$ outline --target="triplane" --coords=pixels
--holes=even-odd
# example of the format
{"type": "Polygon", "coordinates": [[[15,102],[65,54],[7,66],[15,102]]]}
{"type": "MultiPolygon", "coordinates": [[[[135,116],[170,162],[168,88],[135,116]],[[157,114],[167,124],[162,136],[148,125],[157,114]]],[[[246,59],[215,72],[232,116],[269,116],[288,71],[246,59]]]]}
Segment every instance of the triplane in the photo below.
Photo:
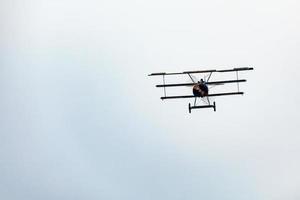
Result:
{"type": "Polygon", "coordinates": [[[147,76],[162,76],[163,80],[163,84],[155,86],[164,89],[164,96],[160,98],[163,100],[168,99],[194,98],[194,102],[192,106],[190,102],[188,106],[189,112],[191,114],[192,109],[213,108],[216,112],[216,103],[210,101],[210,97],[222,96],[233,95],[243,95],[245,92],[240,92],[239,85],[242,82],[246,82],[246,79],[239,79],[239,72],[244,71],[253,70],[253,67],[245,67],[241,68],[237,68],[220,70],[210,70],[190,71],[170,73],[163,72],[150,74],[147,76]],[[192,91],[193,95],[173,96],[167,96],[166,91],[166,87],[180,87],[182,86],[188,86],[192,87],[192,91]],[[210,88],[219,85],[230,84],[229,83],[237,83],[237,91],[233,91],[224,93],[210,93],[210,88]],[[165,76],[170,76],[173,75],[187,75],[191,81],[187,83],[181,83],[165,84],[165,76]],[[209,81],[214,73],[228,73],[231,72],[236,73],[236,79],[232,80],[227,80],[209,81]],[[192,75],[195,74],[204,74],[205,76],[199,80],[192,75]],[[197,105],[197,98],[201,99],[203,103],[201,105],[197,105]]]}

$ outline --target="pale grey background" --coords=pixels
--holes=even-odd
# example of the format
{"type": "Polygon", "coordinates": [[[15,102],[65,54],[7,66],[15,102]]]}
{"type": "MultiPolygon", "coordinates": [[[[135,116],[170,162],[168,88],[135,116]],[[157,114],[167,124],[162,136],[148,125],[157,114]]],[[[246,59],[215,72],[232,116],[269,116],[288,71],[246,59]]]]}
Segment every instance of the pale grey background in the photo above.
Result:
{"type": "Polygon", "coordinates": [[[299,99],[300,3],[296,1],[257,0],[251,1],[174,1],[168,0],[136,1],[130,0],[126,1],[26,0],[12,0],[0,2],[1,29],[0,36],[0,93],[0,199],[10,200],[21,199],[53,199],[154,200],[194,200],[198,199],[217,200],[296,200],[300,199],[299,99]],[[161,79],[146,77],[148,73],[160,71],[175,71],[253,66],[256,70],[240,76],[250,80],[240,88],[247,93],[242,97],[227,97],[216,99],[218,108],[216,114],[210,110],[195,111],[191,116],[187,111],[187,101],[160,102],[159,98],[162,92],[153,86],[161,79]]]}

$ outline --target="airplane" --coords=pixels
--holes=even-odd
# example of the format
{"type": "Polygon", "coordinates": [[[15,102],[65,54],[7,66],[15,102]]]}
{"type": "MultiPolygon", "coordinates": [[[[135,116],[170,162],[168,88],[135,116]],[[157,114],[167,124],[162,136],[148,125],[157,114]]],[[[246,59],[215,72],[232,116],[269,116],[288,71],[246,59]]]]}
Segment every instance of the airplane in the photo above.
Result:
{"type": "Polygon", "coordinates": [[[164,72],[154,73],[149,74],[148,76],[163,76],[163,84],[156,85],[156,87],[164,89],[164,96],[161,97],[162,100],[171,99],[194,98],[194,104],[189,103],[188,106],[189,114],[194,109],[213,108],[216,113],[216,105],[215,101],[211,104],[210,97],[224,96],[231,95],[242,95],[245,93],[240,91],[239,84],[242,82],[246,82],[246,79],[239,79],[239,72],[244,71],[253,70],[253,67],[241,67],[243,68],[238,68],[218,70],[215,69],[211,70],[186,71],[182,72],[168,73],[164,72]],[[192,95],[171,96],[167,96],[166,92],[166,88],[171,87],[180,87],[183,86],[192,86],[192,95]],[[228,84],[230,83],[237,83],[237,91],[233,91],[224,93],[210,93],[210,89],[209,86],[214,86],[228,84]],[[186,83],[179,83],[165,84],[165,76],[173,76],[176,75],[187,75],[192,82],[186,83]],[[236,79],[230,80],[226,80],[210,81],[213,74],[218,73],[229,73],[231,72],[236,73],[236,79]],[[206,74],[203,79],[197,80],[192,74],[206,74]],[[202,105],[197,105],[197,98],[201,99],[203,103],[202,105]]]}

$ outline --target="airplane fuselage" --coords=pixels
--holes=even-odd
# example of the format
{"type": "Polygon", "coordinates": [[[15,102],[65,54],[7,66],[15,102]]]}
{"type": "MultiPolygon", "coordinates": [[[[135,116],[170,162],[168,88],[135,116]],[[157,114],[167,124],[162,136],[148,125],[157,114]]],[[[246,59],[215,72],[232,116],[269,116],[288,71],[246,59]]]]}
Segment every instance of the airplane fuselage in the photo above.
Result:
{"type": "Polygon", "coordinates": [[[206,82],[199,82],[193,86],[193,92],[194,96],[199,97],[204,97],[208,95],[209,90],[206,84],[204,83],[206,82]]]}

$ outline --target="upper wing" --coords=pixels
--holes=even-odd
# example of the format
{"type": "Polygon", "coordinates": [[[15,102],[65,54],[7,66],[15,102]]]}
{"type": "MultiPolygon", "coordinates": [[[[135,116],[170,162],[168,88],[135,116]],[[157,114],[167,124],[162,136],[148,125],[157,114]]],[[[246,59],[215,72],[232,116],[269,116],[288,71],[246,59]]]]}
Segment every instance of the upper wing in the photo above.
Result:
{"type": "Polygon", "coordinates": [[[164,72],[156,73],[152,73],[147,76],[151,76],[166,75],[177,75],[184,74],[199,73],[206,73],[215,72],[218,70],[202,70],[200,71],[186,71],[182,72],[168,73],[164,72]]]}
{"type": "Polygon", "coordinates": [[[217,70],[217,72],[228,72],[239,71],[243,71],[252,70],[255,68],[251,67],[245,67],[241,68],[237,68],[229,69],[221,70],[217,70]]]}
{"type": "Polygon", "coordinates": [[[253,70],[253,68],[251,67],[244,67],[242,68],[237,68],[221,70],[215,70],[217,69],[210,70],[206,70],[190,71],[179,72],[171,73],[162,72],[158,73],[152,73],[147,76],[151,76],[168,75],[175,75],[186,74],[199,73],[203,73],[220,72],[227,72],[242,71],[253,70]]]}

